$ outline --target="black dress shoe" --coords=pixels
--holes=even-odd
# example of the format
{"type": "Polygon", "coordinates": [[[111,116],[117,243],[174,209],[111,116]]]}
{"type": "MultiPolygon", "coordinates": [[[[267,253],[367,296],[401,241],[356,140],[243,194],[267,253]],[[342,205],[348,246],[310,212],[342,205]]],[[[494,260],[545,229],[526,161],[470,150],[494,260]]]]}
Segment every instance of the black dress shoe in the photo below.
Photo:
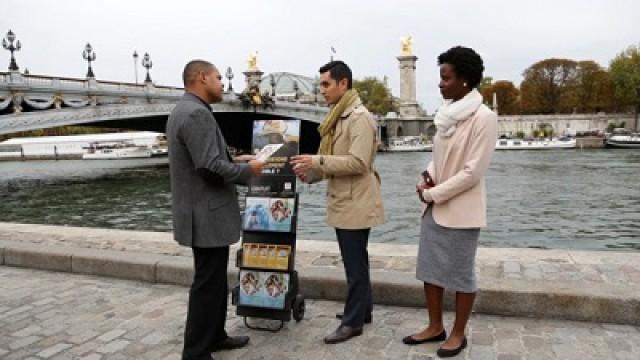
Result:
{"type": "Polygon", "coordinates": [[[420,340],[414,338],[413,335],[407,336],[402,339],[402,342],[407,345],[415,345],[432,342],[438,342],[446,340],[447,336],[446,332],[444,329],[441,333],[435,336],[428,338],[420,340]]]}
{"type": "Polygon", "coordinates": [[[462,350],[466,348],[467,344],[467,340],[465,336],[460,346],[458,348],[452,349],[441,349],[443,348],[438,349],[437,354],[440,358],[444,358],[453,357],[459,354],[462,350]]]}
{"type": "MultiPolygon", "coordinates": [[[[370,324],[372,321],[372,315],[370,314],[366,316],[364,322],[366,324],[370,324]]],[[[336,318],[338,319],[342,319],[344,315],[343,313],[336,313],[336,318]]]]}
{"type": "Polygon", "coordinates": [[[356,328],[344,325],[340,325],[335,332],[329,335],[324,338],[324,342],[327,344],[335,344],[346,341],[356,336],[360,336],[362,333],[362,328],[356,328]]]}
{"type": "Polygon", "coordinates": [[[232,337],[230,336],[225,339],[221,341],[214,345],[212,350],[213,352],[223,350],[231,350],[241,348],[246,346],[249,342],[250,338],[247,336],[236,336],[232,337]]]}

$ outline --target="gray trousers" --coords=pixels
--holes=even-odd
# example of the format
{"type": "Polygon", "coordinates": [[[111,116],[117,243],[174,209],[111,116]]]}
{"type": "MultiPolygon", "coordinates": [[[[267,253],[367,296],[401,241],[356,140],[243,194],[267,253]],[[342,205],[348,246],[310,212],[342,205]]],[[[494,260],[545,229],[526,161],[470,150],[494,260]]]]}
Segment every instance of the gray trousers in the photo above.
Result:
{"type": "Polygon", "coordinates": [[[355,230],[347,229],[340,229],[336,228],[336,233],[346,275],[348,287],[348,293],[344,308],[344,312],[342,320],[342,325],[359,328],[363,326],[365,319],[371,317],[372,307],[372,295],[370,277],[368,252],[367,248],[370,229],[359,229],[355,230]]]}

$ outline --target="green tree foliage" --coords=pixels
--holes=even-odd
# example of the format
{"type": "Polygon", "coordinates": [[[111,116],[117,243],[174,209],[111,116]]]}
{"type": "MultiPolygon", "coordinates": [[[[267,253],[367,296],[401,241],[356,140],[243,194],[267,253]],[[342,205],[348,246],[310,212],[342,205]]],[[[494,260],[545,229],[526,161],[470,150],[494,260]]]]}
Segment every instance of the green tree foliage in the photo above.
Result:
{"type": "Polygon", "coordinates": [[[361,80],[354,80],[353,86],[358,92],[363,103],[368,109],[372,113],[379,115],[385,115],[391,111],[397,111],[397,109],[392,98],[390,90],[386,87],[384,82],[374,77],[367,77],[361,80]]]}
{"type": "Polygon", "coordinates": [[[609,71],[614,90],[614,94],[616,103],[627,109],[640,106],[640,50],[639,46],[633,45],[628,48],[616,56],[610,63],[609,71]]]}
{"type": "Polygon", "coordinates": [[[567,113],[573,111],[575,102],[575,90],[576,84],[578,63],[575,60],[551,58],[537,62],[525,70],[523,74],[524,78],[520,88],[521,94],[521,106],[524,113],[540,113],[544,114],[563,113],[567,113]]]}

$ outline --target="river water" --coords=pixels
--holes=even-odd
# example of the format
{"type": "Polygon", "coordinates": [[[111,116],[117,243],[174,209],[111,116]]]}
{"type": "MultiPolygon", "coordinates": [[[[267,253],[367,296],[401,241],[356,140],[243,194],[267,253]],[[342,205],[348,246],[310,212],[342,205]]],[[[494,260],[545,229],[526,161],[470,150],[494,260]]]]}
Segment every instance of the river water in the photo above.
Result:
{"type": "MultiPolygon", "coordinates": [[[[640,250],[640,150],[590,150],[504,151],[496,153],[487,175],[489,227],[481,232],[480,246],[495,247],[515,247],[640,250]]],[[[87,161],[78,160],[52,161],[0,162],[0,221],[158,231],[171,231],[170,188],[166,159],[145,160],[87,161]]],[[[425,166],[432,153],[385,153],[378,156],[376,164],[383,181],[383,192],[387,223],[372,232],[371,241],[410,244],[418,244],[421,206],[414,192],[419,173],[425,166]]],[[[324,240],[336,238],[333,230],[325,225],[325,185],[301,185],[298,238],[324,240]]]]}

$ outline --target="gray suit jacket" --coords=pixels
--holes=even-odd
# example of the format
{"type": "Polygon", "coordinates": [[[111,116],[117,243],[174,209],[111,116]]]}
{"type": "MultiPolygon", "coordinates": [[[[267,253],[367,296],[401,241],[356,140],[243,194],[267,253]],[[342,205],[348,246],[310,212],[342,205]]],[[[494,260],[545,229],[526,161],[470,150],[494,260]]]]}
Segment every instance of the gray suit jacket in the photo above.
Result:
{"type": "Polygon", "coordinates": [[[172,199],[174,238],[180,245],[198,247],[224,247],[236,242],[240,239],[241,219],[235,183],[247,183],[252,175],[248,164],[235,164],[228,155],[226,142],[210,109],[198,97],[186,92],[170,115],[167,124],[166,133],[169,145],[169,153],[172,199]]]}

